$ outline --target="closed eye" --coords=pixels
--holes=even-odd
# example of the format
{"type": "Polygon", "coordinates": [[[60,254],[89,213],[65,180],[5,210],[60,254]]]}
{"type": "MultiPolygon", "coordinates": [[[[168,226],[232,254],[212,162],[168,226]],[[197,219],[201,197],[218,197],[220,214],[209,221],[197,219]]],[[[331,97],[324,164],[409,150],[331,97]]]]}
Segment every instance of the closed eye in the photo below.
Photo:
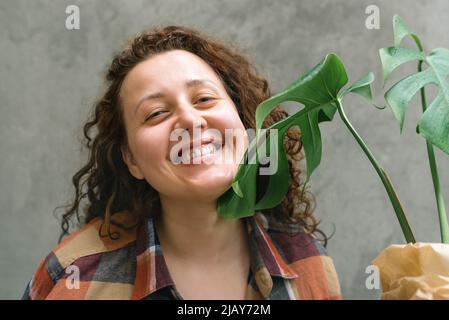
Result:
{"type": "Polygon", "coordinates": [[[205,103],[216,99],[212,98],[214,97],[202,97],[198,99],[196,103],[205,103]]]}
{"type": "Polygon", "coordinates": [[[158,111],[154,112],[147,116],[148,117],[144,120],[148,120],[158,116],[166,111],[160,110],[162,111],[158,111]]]}

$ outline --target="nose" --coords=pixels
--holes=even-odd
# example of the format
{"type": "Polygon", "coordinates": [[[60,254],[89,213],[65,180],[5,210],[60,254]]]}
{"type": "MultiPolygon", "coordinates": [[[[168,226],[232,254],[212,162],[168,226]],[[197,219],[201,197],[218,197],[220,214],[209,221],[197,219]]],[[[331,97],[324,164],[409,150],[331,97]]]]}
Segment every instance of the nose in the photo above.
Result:
{"type": "Polygon", "coordinates": [[[207,120],[203,117],[202,112],[186,101],[185,103],[179,104],[177,110],[177,120],[175,125],[175,129],[184,129],[188,131],[192,134],[194,128],[207,129],[207,120]]]}

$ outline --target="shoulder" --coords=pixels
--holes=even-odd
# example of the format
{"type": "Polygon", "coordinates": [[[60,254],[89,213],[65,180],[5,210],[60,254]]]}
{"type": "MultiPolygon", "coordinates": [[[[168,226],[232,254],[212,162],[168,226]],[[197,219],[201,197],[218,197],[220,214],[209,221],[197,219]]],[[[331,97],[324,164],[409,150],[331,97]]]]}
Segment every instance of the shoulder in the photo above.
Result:
{"type": "Polygon", "coordinates": [[[338,276],[332,258],[322,243],[311,234],[305,232],[303,228],[294,225],[285,227],[279,224],[271,218],[261,213],[257,213],[256,219],[260,225],[262,225],[276,248],[290,269],[294,271],[298,276],[295,282],[301,298],[312,299],[318,298],[323,299],[341,299],[341,291],[338,276]]]}
{"type": "Polygon", "coordinates": [[[259,212],[255,217],[258,224],[263,227],[265,231],[278,249],[280,249],[288,261],[292,262],[305,259],[316,256],[329,256],[327,251],[320,241],[315,238],[314,235],[307,233],[301,226],[293,224],[287,226],[281,224],[271,217],[259,212]]]}
{"type": "MultiPolygon", "coordinates": [[[[99,218],[95,218],[78,230],[69,235],[60,243],[43,259],[34,273],[22,299],[45,299],[49,298],[60,280],[70,274],[69,266],[76,265],[81,278],[90,273],[93,273],[98,266],[100,260],[110,253],[117,255],[122,251],[129,251],[129,247],[135,241],[136,235],[135,228],[125,229],[119,227],[111,224],[111,233],[119,232],[120,237],[114,240],[107,236],[100,235],[101,230],[103,234],[107,231],[101,229],[103,225],[103,219],[99,218]]],[[[124,211],[123,213],[114,214],[114,220],[118,222],[126,221],[127,215],[124,211]]]]}

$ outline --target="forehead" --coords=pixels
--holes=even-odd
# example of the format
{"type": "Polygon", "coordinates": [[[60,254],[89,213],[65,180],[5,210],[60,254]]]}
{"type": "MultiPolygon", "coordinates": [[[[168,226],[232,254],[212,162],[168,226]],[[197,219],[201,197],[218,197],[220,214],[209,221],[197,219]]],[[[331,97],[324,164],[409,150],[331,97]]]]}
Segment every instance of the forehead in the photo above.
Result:
{"type": "Polygon", "coordinates": [[[186,81],[194,79],[204,79],[213,81],[218,86],[222,89],[222,84],[219,77],[211,67],[206,62],[196,55],[190,52],[183,50],[174,50],[158,54],[140,63],[133,68],[124,79],[120,94],[124,100],[132,99],[132,96],[158,90],[168,90],[176,88],[178,90],[184,85],[186,81]]]}

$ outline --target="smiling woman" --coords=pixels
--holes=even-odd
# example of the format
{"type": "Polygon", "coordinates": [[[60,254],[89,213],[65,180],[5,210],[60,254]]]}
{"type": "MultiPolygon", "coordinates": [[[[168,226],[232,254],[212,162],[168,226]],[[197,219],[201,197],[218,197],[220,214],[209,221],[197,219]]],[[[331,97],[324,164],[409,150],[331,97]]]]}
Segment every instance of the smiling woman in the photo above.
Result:
{"type": "MultiPolygon", "coordinates": [[[[334,265],[316,235],[326,238],[318,229],[313,213],[313,196],[307,192],[302,198],[299,193],[303,186],[299,163],[303,156],[299,131],[290,130],[284,142],[290,166],[290,185],[288,194],[280,205],[247,218],[225,219],[217,213],[217,201],[230,187],[248,142],[247,130],[255,127],[255,108],[270,95],[267,81],[258,75],[247,59],[234,49],[189,28],[170,26],[143,33],[132,40],[129,46],[114,58],[107,74],[108,88],[95,107],[93,118],[83,127],[90,154],[89,162],[72,177],[76,191],[74,200],[63,216],[61,239],[69,233],[69,224],[74,215],[84,226],[63,239],[40,264],[24,295],[25,299],[315,299],[340,299],[340,289],[334,265]],[[180,143],[173,138],[176,132],[187,140],[180,143]],[[222,161],[224,154],[231,155],[232,161],[222,161]],[[229,138],[228,130],[238,133],[229,138]],[[80,218],[80,210],[84,208],[84,218],[80,218]],[[173,155],[182,160],[173,162],[173,155]],[[82,207],[85,197],[88,202],[82,207]]],[[[266,120],[265,127],[288,115],[278,107],[266,120]]],[[[264,177],[258,177],[258,192],[264,191],[264,177]]]]}

